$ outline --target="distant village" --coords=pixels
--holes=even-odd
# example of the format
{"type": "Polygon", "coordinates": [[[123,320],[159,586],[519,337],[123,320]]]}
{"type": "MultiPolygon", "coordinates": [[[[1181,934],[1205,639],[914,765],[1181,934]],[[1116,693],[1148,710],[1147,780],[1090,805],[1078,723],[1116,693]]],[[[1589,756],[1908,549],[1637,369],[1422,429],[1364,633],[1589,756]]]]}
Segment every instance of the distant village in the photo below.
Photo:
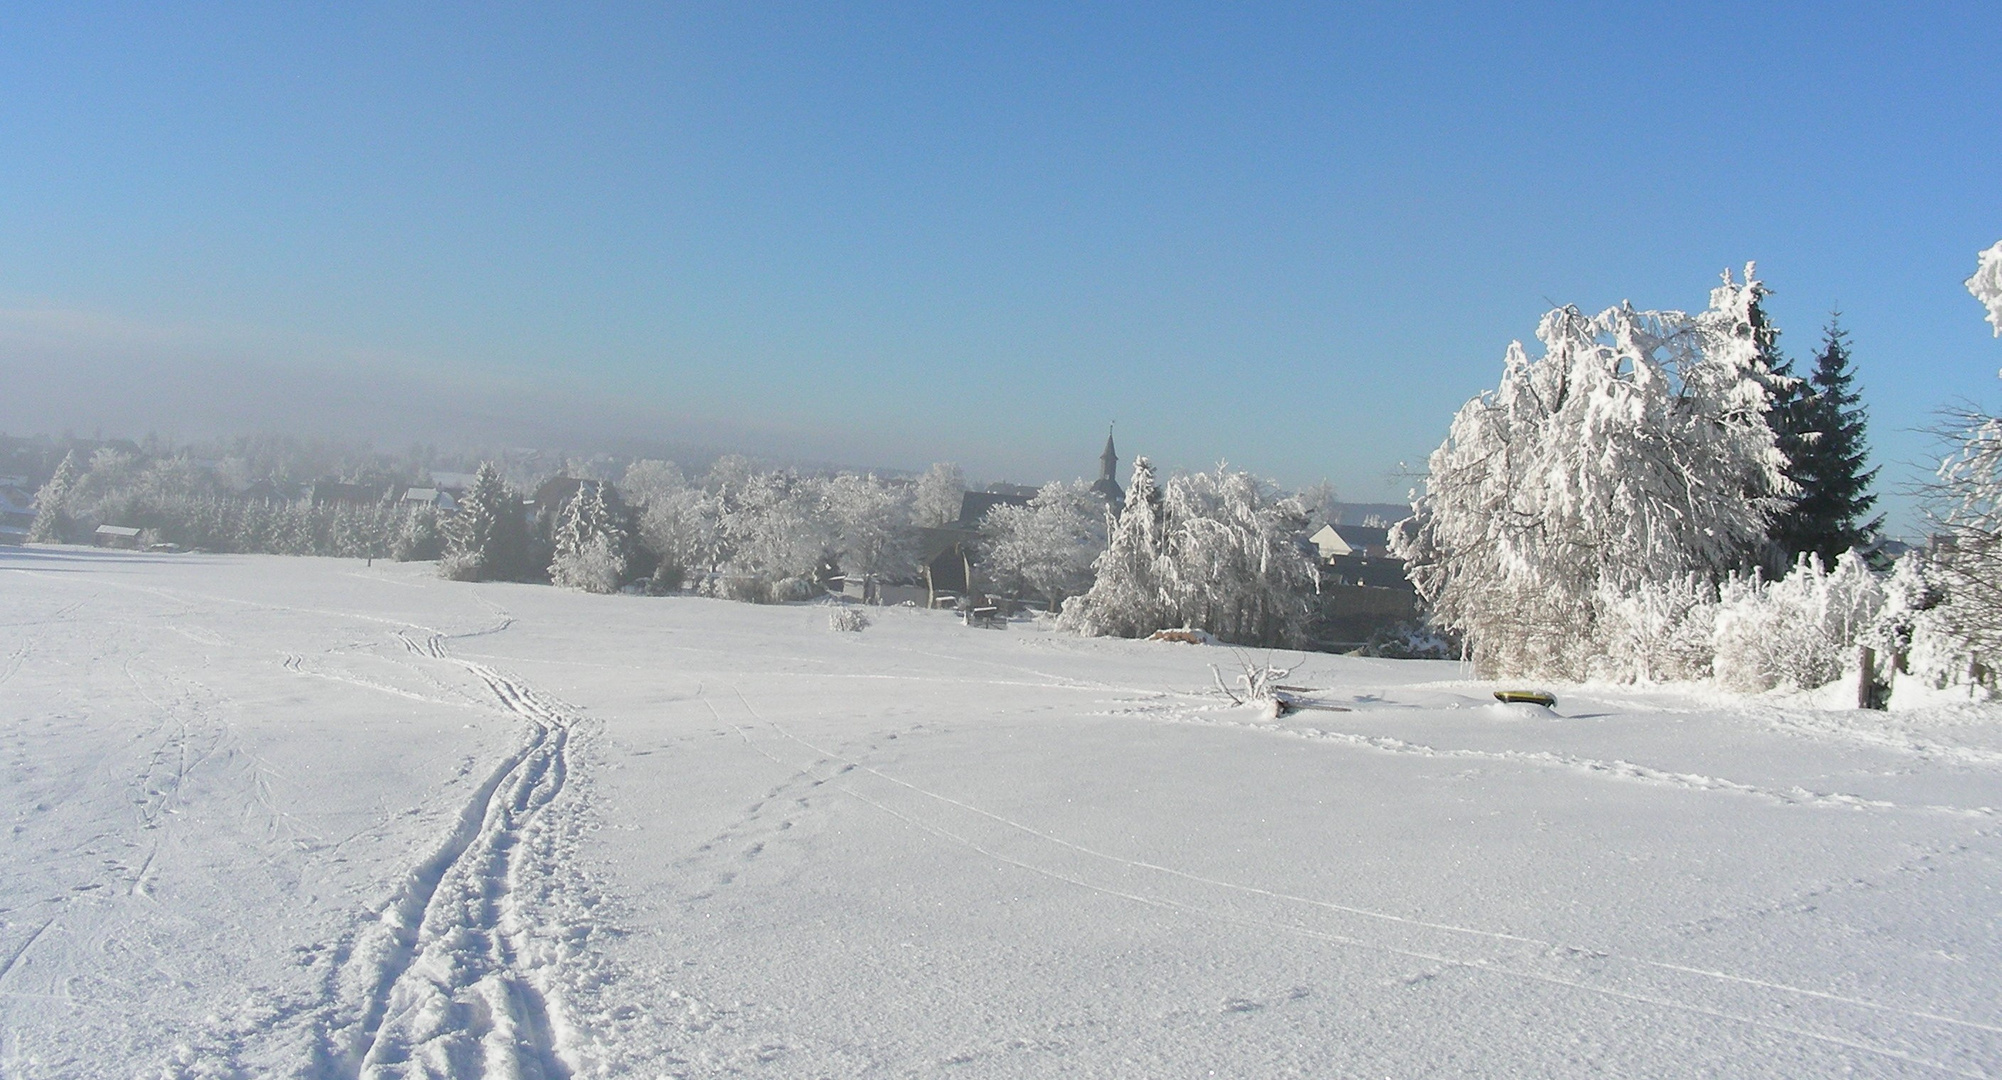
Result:
{"type": "MultiPolygon", "coordinates": [[[[190,449],[115,440],[0,437],[0,543],[24,544],[36,533],[38,502],[66,457],[75,462],[117,462],[133,488],[153,488],[151,497],[99,489],[91,507],[76,506],[63,541],[163,553],[205,550],[256,550],[369,558],[440,557],[444,544],[343,546],[341,521],[364,518],[436,522],[442,537],[476,483],[477,473],[364,451],[328,451],[273,439],[190,449]],[[298,519],[294,534],[320,526],[325,537],[246,545],[240,540],[205,544],[162,512],[167,493],[146,475],[168,462],[186,489],[177,497],[298,519]],[[300,479],[299,472],[318,466],[332,474],[300,479]]],[[[842,552],[829,549],[813,568],[811,597],[851,604],[963,608],[974,597],[986,612],[1054,610],[1065,597],[1045,595],[991,572],[997,509],[1028,510],[1039,489],[1002,481],[956,492],[957,511],[912,523],[913,540],[904,569],[843,567],[842,552]]],[[[1303,647],[1348,651],[1407,641],[1420,623],[1417,596],[1388,547],[1389,524],[1409,510],[1394,504],[1347,504],[1325,500],[1306,509],[1293,533],[1299,552],[1313,568],[1313,602],[1303,647]]],[[[650,493],[623,490],[632,460],[605,455],[580,460],[534,451],[514,451],[498,457],[518,483],[520,521],[550,549],[565,511],[587,490],[637,519],[650,493]]],[[[1091,486],[1110,522],[1125,501],[1118,449],[1108,433],[1091,486]]],[[[879,478],[884,487],[910,500],[925,478],[893,475],[879,478]]],[[[692,567],[680,587],[700,591],[702,571],[692,567]]]]}

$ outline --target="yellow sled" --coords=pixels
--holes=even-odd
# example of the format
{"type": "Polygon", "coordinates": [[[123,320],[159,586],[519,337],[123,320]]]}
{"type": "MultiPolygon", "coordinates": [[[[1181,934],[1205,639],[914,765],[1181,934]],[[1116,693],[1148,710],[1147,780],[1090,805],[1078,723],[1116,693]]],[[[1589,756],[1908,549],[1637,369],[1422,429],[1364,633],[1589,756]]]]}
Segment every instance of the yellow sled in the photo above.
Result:
{"type": "Polygon", "coordinates": [[[1549,692],[1529,690],[1498,690],[1493,693],[1497,700],[1506,703],[1523,703],[1540,705],[1546,707],[1554,706],[1556,698],[1549,692]]]}

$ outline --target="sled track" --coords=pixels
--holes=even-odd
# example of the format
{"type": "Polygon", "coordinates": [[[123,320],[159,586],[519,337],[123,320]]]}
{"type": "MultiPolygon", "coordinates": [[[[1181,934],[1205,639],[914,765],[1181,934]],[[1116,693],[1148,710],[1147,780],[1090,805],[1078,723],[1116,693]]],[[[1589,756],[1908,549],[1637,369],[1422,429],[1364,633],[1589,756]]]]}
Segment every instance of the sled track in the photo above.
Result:
{"type": "Polygon", "coordinates": [[[474,791],[442,846],[411,872],[381,915],[380,924],[363,929],[349,959],[369,983],[358,1023],[333,1051],[334,1075],[364,1078],[403,1076],[566,1078],[570,1072],[558,1055],[551,1007],[540,985],[551,951],[536,947],[532,915],[523,908],[524,883],[548,869],[539,863],[535,846],[537,818],[565,788],[572,717],[566,709],[495,669],[449,656],[439,635],[420,641],[398,634],[410,651],[458,665],[480,678],[502,708],[527,723],[526,740],[474,791]]]}

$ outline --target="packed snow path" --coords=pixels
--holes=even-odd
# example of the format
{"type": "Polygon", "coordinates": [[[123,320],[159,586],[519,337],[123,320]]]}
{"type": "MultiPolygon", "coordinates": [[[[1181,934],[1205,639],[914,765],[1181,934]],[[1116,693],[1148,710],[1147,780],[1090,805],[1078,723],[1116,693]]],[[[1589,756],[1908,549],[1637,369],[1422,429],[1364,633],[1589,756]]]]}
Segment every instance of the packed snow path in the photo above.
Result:
{"type": "Polygon", "coordinates": [[[1347,709],[1265,722],[1204,692],[1229,650],[1058,637],[1025,623],[989,632],[925,612],[885,611],[861,634],[829,633],[824,611],[442,582],[417,565],[0,548],[0,558],[0,1076],[300,1076],[1397,1075],[2002,1075],[2002,722],[1979,707],[1878,715],[1675,693],[1562,688],[1557,710],[1497,706],[1452,666],[1312,657],[1294,677],[1347,709]]]}

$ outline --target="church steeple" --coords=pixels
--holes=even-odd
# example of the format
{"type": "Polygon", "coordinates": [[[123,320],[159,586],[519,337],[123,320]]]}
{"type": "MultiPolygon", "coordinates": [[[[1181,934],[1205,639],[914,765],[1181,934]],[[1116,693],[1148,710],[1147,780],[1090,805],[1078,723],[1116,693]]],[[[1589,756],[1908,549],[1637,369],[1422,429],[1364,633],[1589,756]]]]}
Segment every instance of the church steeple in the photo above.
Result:
{"type": "Polygon", "coordinates": [[[1124,503],[1125,495],[1116,478],[1118,459],[1113,439],[1112,430],[1109,425],[1107,441],[1101,456],[1101,475],[1092,486],[1092,490],[1106,500],[1109,508],[1116,513],[1124,503]]]}

